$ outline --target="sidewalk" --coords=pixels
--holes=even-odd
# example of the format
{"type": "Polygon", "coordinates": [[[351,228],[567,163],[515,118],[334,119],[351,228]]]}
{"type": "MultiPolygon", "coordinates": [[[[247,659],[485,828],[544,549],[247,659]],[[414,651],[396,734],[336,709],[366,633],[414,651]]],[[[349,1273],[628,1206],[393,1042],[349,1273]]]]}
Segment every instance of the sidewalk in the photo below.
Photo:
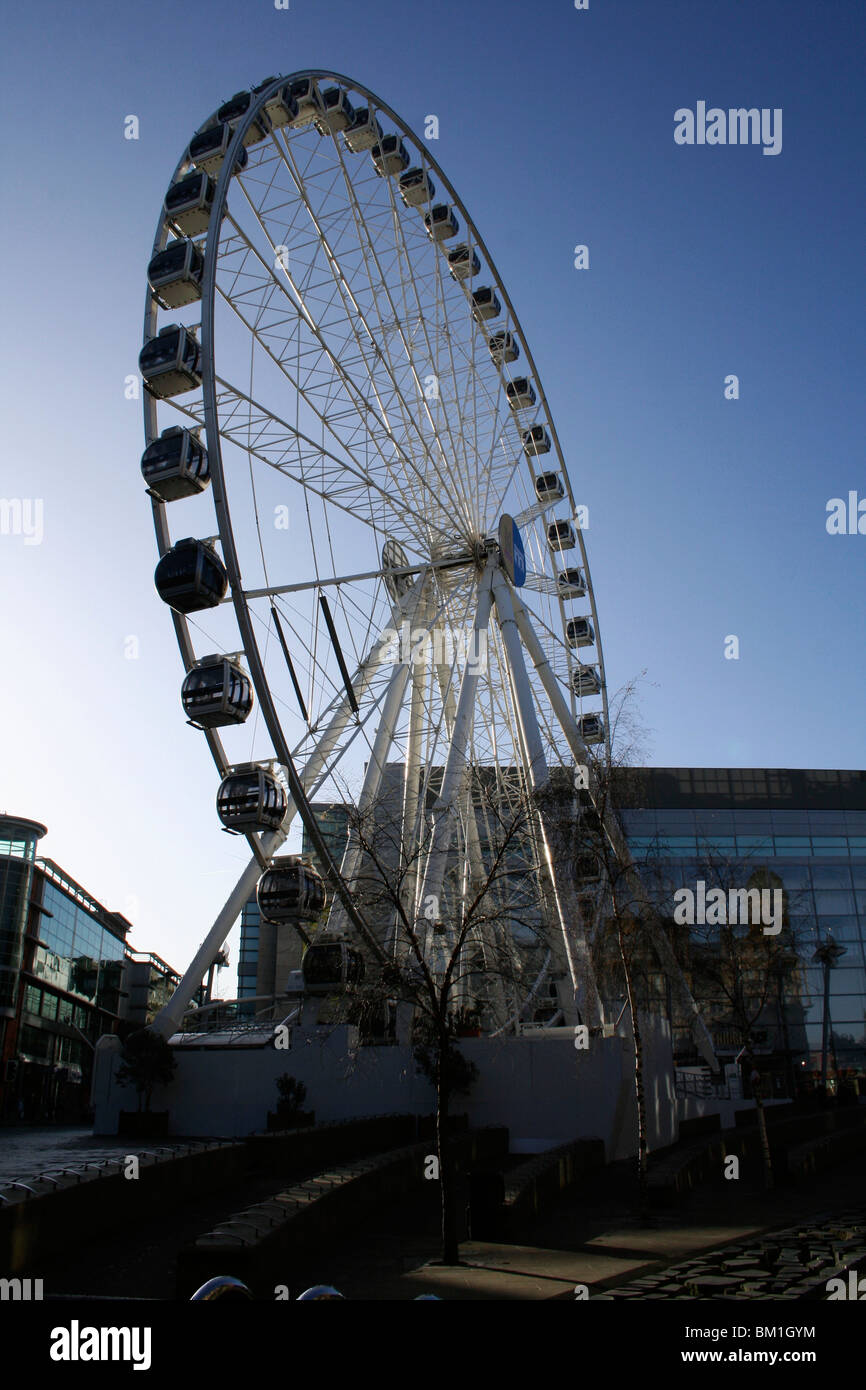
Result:
{"type": "MultiPolygon", "coordinates": [[[[518,1229],[514,1243],[462,1242],[460,1267],[439,1266],[439,1193],[436,1181],[423,1182],[405,1197],[371,1207],[368,1221],[314,1258],[306,1257],[283,1275],[292,1298],[314,1283],[334,1284],[349,1300],[408,1301],[428,1292],[447,1300],[517,1301],[574,1300],[576,1284],[586,1284],[591,1294],[663,1269],[699,1253],[798,1222],[809,1223],[822,1214],[862,1205],[866,1199],[866,1158],[861,1155],[806,1182],[765,1194],[746,1172],[739,1182],[720,1181],[692,1191],[678,1206],[658,1211],[653,1225],[641,1225],[635,1217],[633,1161],[595,1171],[542,1216],[518,1229]]],[[[175,1256],[179,1248],[226,1215],[279,1190],[278,1180],[251,1177],[232,1190],[203,1197],[170,1214],[156,1211],[146,1231],[117,1232],[117,1238],[71,1251],[30,1274],[46,1277],[46,1288],[58,1293],[110,1294],[162,1299],[173,1297],[175,1256]]],[[[214,1267],[213,1275],[232,1271],[214,1267]]]]}
{"type": "MultiPolygon", "coordinates": [[[[574,1300],[576,1284],[588,1284],[590,1293],[659,1270],[695,1254],[801,1221],[811,1221],[821,1214],[863,1204],[866,1199],[866,1161],[860,1156],[807,1183],[770,1192],[725,1180],[692,1193],[679,1207],[658,1213],[658,1226],[643,1226],[633,1219],[623,1197],[623,1182],[629,1180],[621,1165],[604,1169],[526,1228],[525,1244],[500,1244],[466,1241],[460,1247],[462,1267],[438,1267],[435,1228],[410,1252],[400,1230],[418,1230],[419,1211],[402,1206],[375,1230],[357,1231],[328,1261],[327,1279],[350,1299],[412,1300],[422,1293],[434,1293],[445,1300],[574,1300]]],[[[310,1283],[319,1282],[319,1272],[311,1272],[310,1283]]]]}

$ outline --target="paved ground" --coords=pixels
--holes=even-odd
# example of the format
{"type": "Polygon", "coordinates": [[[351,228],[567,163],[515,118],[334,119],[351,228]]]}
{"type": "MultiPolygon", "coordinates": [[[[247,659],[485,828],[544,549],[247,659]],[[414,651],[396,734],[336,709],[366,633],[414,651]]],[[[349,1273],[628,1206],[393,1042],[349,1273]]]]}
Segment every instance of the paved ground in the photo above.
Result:
{"type": "MultiPolygon", "coordinates": [[[[282,1178],[252,1175],[218,1192],[190,1198],[169,1213],[153,1207],[145,1227],[127,1229],[120,1238],[100,1238],[46,1259],[26,1271],[30,1276],[43,1278],[47,1295],[117,1296],[152,1299],[170,1299],[174,1298],[176,1255],[181,1248],[212,1228],[228,1215],[256,1203],[262,1202],[293,1183],[315,1175],[304,1168],[282,1178]]],[[[214,1274],[226,1272],[215,1268],[214,1274]]]]}
{"type": "MultiPolygon", "coordinates": [[[[526,1300],[574,1299],[576,1284],[588,1284],[592,1293],[650,1274],[714,1247],[741,1241],[754,1234],[812,1220],[823,1212],[841,1211],[866,1202],[866,1157],[859,1156],[816,1178],[767,1194],[746,1175],[738,1182],[719,1181],[693,1192],[676,1207],[658,1213],[655,1224],[644,1225],[634,1219],[632,1164],[614,1165],[590,1176],[541,1218],[525,1225],[514,1244],[463,1242],[460,1268],[437,1267],[438,1188],[432,1181],[389,1207],[372,1209],[368,1222],[298,1270],[287,1266],[283,1280],[294,1296],[311,1283],[333,1283],[350,1299],[411,1300],[421,1293],[435,1293],[448,1300],[526,1300]]],[[[55,1293],[120,1294],[133,1297],[172,1298],[174,1286],[174,1258],[179,1247],[212,1227],[222,1217],[265,1198],[287,1183],[252,1177],[231,1190],[186,1204],[182,1212],[166,1216],[155,1210],[146,1231],[132,1232],[123,1240],[76,1250],[30,1274],[44,1276],[47,1290],[55,1293]]],[[[44,1168],[125,1151],[129,1144],[94,1137],[81,1130],[25,1130],[0,1132],[0,1171],[32,1174],[34,1154],[44,1168]]]]}
{"type": "MultiPolygon", "coordinates": [[[[0,1126],[0,1186],[9,1181],[24,1181],[43,1172],[53,1172],[62,1167],[98,1161],[124,1153],[152,1147],[148,1144],[136,1146],[129,1138],[115,1138],[93,1135],[89,1128],[81,1126],[21,1126],[0,1126]]],[[[153,1146],[172,1147],[170,1143],[155,1140],[153,1146]]]]}
{"type": "Polygon", "coordinates": [[[426,1291],[450,1300],[574,1300],[576,1284],[587,1284],[592,1292],[659,1270],[705,1250],[742,1240],[750,1235],[810,1219],[825,1211],[840,1211],[866,1202],[866,1159],[860,1156],[798,1187],[784,1187],[768,1195],[742,1178],[739,1183],[722,1181],[694,1192],[678,1208],[657,1214],[657,1225],[645,1226],[634,1220],[628,1195],[631,1165],[614,1165],[590,1177],[539,1220],[526,1224],[519,1244],[465,1243],[461,1246],[462,1269],[435,1266],[435,1212],[429,1213],[423,1237],[408,1241],[402,1233],[422,1214],[401,1209],[343,1241],[312,1275],[309,1282],[332,1282],[349,1298],[409,1300],[426,1291]]]}

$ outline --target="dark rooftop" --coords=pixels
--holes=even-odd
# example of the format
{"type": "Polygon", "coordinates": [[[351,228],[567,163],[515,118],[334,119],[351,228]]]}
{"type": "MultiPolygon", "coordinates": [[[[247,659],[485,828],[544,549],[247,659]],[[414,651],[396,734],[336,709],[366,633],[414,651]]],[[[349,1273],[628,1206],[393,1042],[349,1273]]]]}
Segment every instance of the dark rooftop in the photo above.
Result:
{"type": "Polygon", "coordinates": [[[624,768],[616,770],[617,801],[624,808],[661,809],[691,808],[730,809],[866,810],[866,770],[822,770],[759,768],[660,768],[624,768]]]}

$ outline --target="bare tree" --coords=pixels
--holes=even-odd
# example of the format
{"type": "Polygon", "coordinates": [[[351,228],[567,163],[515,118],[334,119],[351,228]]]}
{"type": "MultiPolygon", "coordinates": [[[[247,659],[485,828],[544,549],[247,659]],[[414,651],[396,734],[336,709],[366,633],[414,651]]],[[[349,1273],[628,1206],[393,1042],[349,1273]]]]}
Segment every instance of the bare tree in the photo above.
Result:
{"type": "Polygon", "coordinates": [[[646,1101],[644,1019],[673,1012],[713,1071],[719,1070],[712,1038],[678,956],[671,919],[664,909],[664,896],[655,880],[660,860],[655,860],[652,871],[632,859],[622,813],[641,804],[643,783],[641,772],[646,733],[639,724],[636,709],[637,692],[645,672],[624,686],[611,703],[611,761],[592,768],[587,790],[582,793],[584,808],[578,833],[582,849],[597,860],[602,888],[594,904],[596,920],[591,932],[593,964],[609,1017],[617,1014],[617,996],[626,1002],[613,1021],[616,1027],[627,1009],[633,1037],[638,1205],[641,1218],[649,1221],[648,1186],[649,1123],[646,1101]]]}
{"type": "Polygon", "coordinates": [[[791,901],[780,877],[754,858],[735,861],[711,852],[703,856],[699,872],[708,897],[712,892],[716,909],[712,919],[690,927],[685,949],[695,994],[701,997],[716,1035],[736,1042],[738,1059],[755,1103],[761,1148],[764,1186],[770,1190],[774,1180],[762,1085],[755,1050],[776,1028],[781,1037],[789,1086],[792,1082],[787,1012],[801,994],[801,960],[791,922],[791,901]],[[780,906],[778,920],[766,920],[766,908],[777,902],[780,906]]]}
{"type": "Polygon", "coordinates": [[[627,848],[621,813],[636,797],[636,783],[631,771],[642,755],[645,733],[638,724],[635,706],[638,686],[645,672],[629,681],[611,703],[611,762],[597,770],[591,805],[584,813],[584,838],[603,870],[604,893],[598,908],[600,917],[594,937],[594,956],[600,981],[611,1003],[618,982],[624,989],[634,1044],[634,1090],[636,1103],[638,1204],[641,1217],[648,1217],[648,1167],[649,1137],[641,1015],[656,1004],[647,985],[655,968],[665,963],[654,959],[663,922],[646,894],[627,848]]]}
{"type": "MultiPolygon", "coordinates": [[[[661,973],[706,1057],[717,1068],[709,1034],[688,988],[663,915],[648,894],[629,853],[619,811],[630,790],[628,769],[638,752],[633,705],[637,681],[632,681],[616,700],[612,730],[617,761],[552,773],[542,788],[531,793],[524,779],[519,798],[503,798],[499,784],[501,769],[487,769],[461,810],[464,832],[478,820],[485,828],[483,863],[468,871],[469,857],[452,856],[451,870],[442,877],[444,901],[420,901],[420,885],[425,882],[424,862],[433,851],[430,834],[404,841],[405,810],[386,793],[351,817],[353,893],[377,940],[377,978],[350,1002],[357,1018],[391,999],[409,1008],[416,1020],[415,1037],[435,1083],[437,1152],[442,1183],[442,1259],[451,1264],[458,1256],[451,1167],[446,1139],[449,1104],[457,1088],[472,1081],[460,1072],[453,1040],[469,1010],[486,1012],[502,1032],[530,1012],[544,1012],[536,991],[550,971],[575,981],[575,998],[567,1012],[592,1034],[606,1031],[598,980],[611,992],[622,982],[633,1029],[639,1204],[646,1213],[648,1130],[641,1013],[664,1003],[646,987],[646,980],[661,973]],[[523,911],[514,887],[532,872],[533,890],[523,911]],[[531,944],[527,949],[516,944],[521,933],[531,944]]],[[[549,1024],[563,1014],[554,1004],[544,1020],[549,1024]]]]}
{"type": "Polygon", "coordinates": [[[463,807],[483,830],[482,853],[467,882],[464,857],[452,851],[439,898],[418,901],[424,863],[431,850],[431,834],[421,834],[408,846],[403,839],[402,822],[386,792],[362,813],[356,809],[350,814],[349,835],[358,857],[352,892],[387,958],[377,962],[372,979],[345,999],[346,1016],[370,1030],[374,1018],[392,1010],[408,1021],[418,1067],[431,1079],[435,1093],[435,1137],[441,1200],[441,1259],[446,1265],[459,1262],[455,1172],[449,1142],[449,1115],[454,1096],[471,1088],[476,1070],[461,1053],[455,1040],[468,1033],[504,1029],[514,1022],[542,958],[553,949],[530,894],[520,893],[528,846],[534,842],[536,809],[530,796],[506,799],[497,794],[497,781],[491,770],[491,780],[474,786],[463,807]]]}
{"type": "MultiPolygon", "coordinates": [[[[646,1209],[647,1141],[640,1013],[655,1008],[668,1009],[673,1032],[688,1030],[698,1044],[702,1031],[710,1035],[713,1058],[717,1046],[734,1037],[756,1103],[765,1185],[772,1186],[772,1169],[761,1085],[756,1081],[755,1050],[760,1027],[768,1012],[776,1012],[787,1060],[788,1082],[792,1086],[788,1012],[799,996],[799,957],[790,918],[791,896],[755,855],[731,860],[711,852],[704,855],[697,877],[725,896],[751,892],[750,904],[764,892],[780,891],[783,910],[778,929],[768,930],[758,916],[740,935],[729,922],[717,930],[702,923],[680,926],[670,908],[671,894],[685,886],[671,882],[663,837],[647,849],[640,875],[611,840],[610,827],[619,823],[621,811],[641,802],[641,779],[632,740],[599,782],[593,802],[598,810],[595,850],[604,866],[608,888],[606,916],[595,936],[599,975],[610,986],[620,966],[635,1042],[635,1088],[638,1116],[638,1172],[641,1207],[646,1209]],[[666,977],[664,992],[654,988],[660,965],[666,977]]],[[[628,731],[635,727],[629,708],[635,689],[634,681],[622,692],[628,731]]]]}

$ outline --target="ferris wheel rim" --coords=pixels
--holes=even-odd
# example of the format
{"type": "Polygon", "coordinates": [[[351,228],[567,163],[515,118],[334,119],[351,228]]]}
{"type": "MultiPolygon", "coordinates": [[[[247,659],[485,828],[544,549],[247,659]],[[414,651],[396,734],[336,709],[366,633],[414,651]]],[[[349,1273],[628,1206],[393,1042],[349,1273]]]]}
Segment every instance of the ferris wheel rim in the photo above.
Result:
{"type": "MultiPolygon", "coordinates": [[[[249,608],[249,598],[241,582],[239,559],[223,467],[213,334],[220,229],[238,152],[242,148],[244,136],[272,93],[286,83],[299,78],[329,79],[366,98],[372,109],[389,117],[440,179],[454,207],[460,211],[472,241],[484,255],[492,280],[509,312],[509,330],[516,335],[540,394],[540,412],[548,429],[573,516],[576,509],[571,481],[552,415],[532,353],[510,297],[474,221],[441,166],[390,106],[361,84],[336,72],[310,68],[279,78],[256,94],[243,117],[236,123],[218,177],[205,249],[205,266],[202,282],[201,346],[202,350],[202,401],[215,509],[232,601],[257,694],[280,763],[291,768],[291,752],[271,700],[268,676],[260,656],[249,608]],[[267,706],[272,706],[273,727],[267,706]]],[[[597,663],[600,671],[606,743],[609,735],[603,655],[594,594],[582,532],[578,526],[577,534],[591,612],[595,623],[597,663]]],[[[170,545],[165,503],[155,497],[153,507],[161,556],[170,545]]],[[[194,657],[186,616],[174,613],[175,626],[187,670],[194,657]]],[[[217,735],[207,738],[219,770],[224,772],[228,764],[217,735]]],[[[157,312],[153,295],[149,291],[145,332],[155,325],[157,312]]],[[[155,436],[156,402],[149,401],[150,417],[146,406],[148,441],[155,436]]],[[[163,217],[155,245],[168,235],[163,217]]],[[[188,159],[185,154],[177,164],[176,175],[183,170],[188,159]]],[[[533,476],[528,457],[518,461],[533,476]]],[[[560,622],[565,625],[563,602],[560,597],[560,622]]],[[[213,123],[212,117],[200,129],[213,123]]]]}
{"type": "MultiPolygon", "coordinates": [[[[236,158],[248,130],[270,98],[286,84],[300,78],[331,81],[362,96],[373,110],[387,115],[397,127],[401,137],[406,137],[423,160],[436,174],[464,219],[473,243],[483,253],[496,289],[506,306],[514,332],[540,393],[539,405],[553,445],[572,515],[577,520],[572,483],[554,420],[534,357],[509,293],[484,240],[458,192],[435,157],[393,108],[363,83],[333,70],[307,68],[277,77],[253,94],[247,110],[237,122],[218,177],[207,241],[209,247],[215,230],[218,244],[220,225],[235,167],[236,158]]],[[[582,528],[578,525],[575,532],[586,582],[586,595],[594,627],[596,660],[600,678],[605,754],[610,758],[610,734],[608,697],[603,648],[595,594],[582,528]]],[[[146,299],[145,338],[153,335],[157,312],[154,296],[149,292],[146,299]]],[[[164,245],[169,233],[165,218],[161,216],[154,242],[154,248],[164,245]]],[[[214,365],[213,342],[207,345],[202,331],[202,347],[205,366],[209,369],[214,365]]],[[[157,526],[157,538],[161,554],[168,541],[167,529],[157,526]]],[[[188,147],[176,166],[174,178],[189,165],[188,147]]],[[[559,598],[560,622],[564,630],[566,619],[565,599],[559,598]]],[[[216,112],[198,127],[200,131],[211,127],[217,118],[216,112]]],[[[221,453],[221,437],[217,426],[212,443],[221,453]]],[[[209,296],[214,292],[214,277],[211,273],[207,291],[209,296]]],[[[529,458],[520,461],[531,473],[529,458]]],[[[146,421],[146,432],[149,441],[153,432],[146,421]]],[[[569,697],[574,713],[574,696],[569,690],[569,697]]],[[[190,653],[183,652],[186,663],[190,653]]]]}
{"type": "MultiPolygon", "coordinates": [[[[571,481],[554,420],[533,355],[510,296],[485,243],[457,191],[435,158],[393,108],[383,101],[370,89],[343,74],[321,69],[304,69],[278,78],[261,90],[237,125],[222,166],[215,196],[212,224],[219,228],[233,174],[236,155],[243,145],[244,136],[272,94],[285,83],[301,78],[330,80],[362,95],[374,110],[385,113],[396,125],[402,137],[408,137],[415,149],[438,175],[471,232],[471,240],[483,253],[496,287],[501,293],[521,346],[540,392],[539,402],[550,434],[569,501],[572,517],[576,519],[576,508],[571,481]]],[[[594,625],[595,647],[600,680],[603,717],[605,756],[610,762],[610,736],[608,696],[602,642],[595,595],[582,529],[579,525],[576,532],[586,584],[586,593],[594,625]]],[[[208,291],[213,302],[216,257],[214,253],[208,291]]],[[[564,634],[566,622],[565,600],[559,597],[560,620],[564,634]]],[[[213,343],[204,355],[205,365],[213,364],[213,343]]],[[[217,452],[221,455],[221,437],[217,426],[214,437],[217,452]]],[[[208,340],[202,324],[202,350],[208,340]]],[[[574,694],[570,689],[568,693],[574,714],[574,694]]],[[[520,461],[527,469],[530,465],[527,457],[520,461]]],[[[208,431],[209,450],[212,440],[208,431]]]]}

